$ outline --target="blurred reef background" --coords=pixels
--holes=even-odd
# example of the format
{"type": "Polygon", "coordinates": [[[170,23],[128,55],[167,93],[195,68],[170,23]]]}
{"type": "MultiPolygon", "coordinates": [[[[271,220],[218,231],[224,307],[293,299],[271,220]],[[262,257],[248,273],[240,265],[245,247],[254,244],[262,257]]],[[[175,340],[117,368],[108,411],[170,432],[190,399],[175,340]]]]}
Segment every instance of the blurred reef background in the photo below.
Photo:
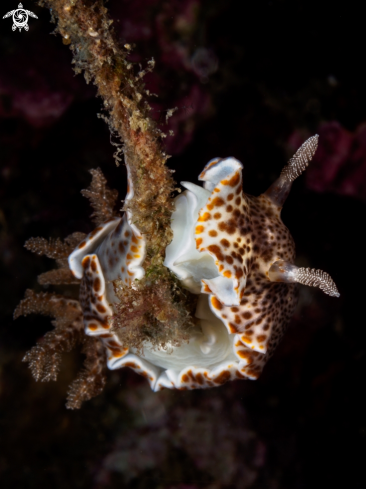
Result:
{"type": "MultiPolygon", "coordinates": [[[[244,489],[366,488],[366,345],[365,304],[366,130],[366,74],[364,68],[365,36],[360,2],[285,0],[243,2],[232,0],[110,0],[107,4],[120,42],[134,44],[130,62],[144,66],[154,56],[156,69],[146,77],[146,88],[159,96],[152,98],[153,115],[165,131],[175,131],[165,141],[176,180],[196,181],[203,166],[213,157],[235,156],[244,163],[244,191],[259,195],[276,179],[285,163],[308,136],[319,133],[319,149],[305,174],[296,182],[281,214],[297,245],[297,264],[326,270],[336,283],[342,297],[333,300],[316,289],[301,287],[298,309],[282,342],[258,381],[237,381],[209,391],[166,391],[152,394],[145,380],[127,369],[109,372],[106,391],[74,412],[64,407],[66,388],[83,362],[78,352],[66,355],[58,383],[36,383],[21,358],[51,326],[49,318],[30,316],[13,322],[12,313],[27,288],[38,288],[36,277],[50,268],[50,262],[25,250],[23,244],[29,237],[63,237],[75,231],[91,232],[88,217],[92,210],[79,192],[90,184],[89,170],[100,166],[112,188],[118,188],[122,200],[126,191],[125,166],[116,167],[113,157],[116,142],[101,117],[104,111],[93,86],[72,72],[71,52],[53,32],[49,12],[28,0],[23,5],[39,17],[29,20],[29,31],[11,31],[12,19],[0,20],[0,293],[0,479],[2,488],[25,489],[31,488],[244,489]],[[167,110],[177,107],[166,126],[167,110]]],[[[17,0],[2,0],[0,16],[16,8],[17,0]]]]}

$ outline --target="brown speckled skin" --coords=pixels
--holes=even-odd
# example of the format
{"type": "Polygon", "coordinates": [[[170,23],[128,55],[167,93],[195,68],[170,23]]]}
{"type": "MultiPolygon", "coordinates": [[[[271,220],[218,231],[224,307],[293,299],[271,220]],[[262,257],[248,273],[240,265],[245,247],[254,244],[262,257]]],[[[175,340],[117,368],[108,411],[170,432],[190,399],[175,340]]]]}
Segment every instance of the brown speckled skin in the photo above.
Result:
{"type": "MultiPolygon", "coordinates": [[[[263,195],[256,197],[247,196],[253,224],[252,238],[253,242],[253,249],[255,253],[247,283],[244,299],[255,298],[251,304],[255,311],[250,320],[259,324],[259,319],[263,320],[263,331],[268,331],[269,322],[287,324],[292,315],[296,300],[296,286],[292,284],[269,282],[267,274],[269,269],[274,262],[280,259],[293,263],[295,258],[295,244],[289,231],[280,218],[280,209],[263,195]]],[[[250,329],[250,322],[245,327],[246,331],[250,329]]],[[[271,337],[274,333],[274,329],[271,329],[271,337]]]]}
{"type": "MultiPolygon", "coordinates": [[[[219,379],[209,379],[200,373],[194,373],[191,368],[182,377],[181,382],[189,389],[211,387],[238,378],[248,377],[254,379],[258,378],[265,365],[277,346],[294,312],[297,300],[297,284],[271,283],[266,274],[274,261],[283,259],[293,263],[295,256],[295,244],[289,231],[280,218],[281,208],[275,205],[264,195],[257,197],[246,195],[242,192],[240,203],[244,203],[247,226],[235,225],[235,231],[239,230],[240,237],[235,240],[228,240],[223,247],[215,256],[225,261],[225,257],[245,246],[249,253],[253,250],[248,261],[248,272],[246,286],[239,306],[224,306],[213,294],[210,298],[215,314],[221,318],[231,333],[241,334],[240,339],[235,345],[237,354],[249,364],[240,370],[232,373],[229,369],[223,371],[219,379]]],[[[241,178],[237,185],[238,190],[241,186],[241,178]]],[[[206,212],[205,208],[200,214],[204,216],[206,212]]],[[[231,225],[226,221],[226,229],[231,225]]],[[[204,221],[201,217],[200,224],[204,221]]]]}
{"type": "MultiPolygon", "coordinates": [[[[196,245],[199,250],[209,252],[214,258],[220,274],[234,280],[235,291],[240,301],[239,305],[225,304],[205,285],[202,292],[210,294],[210,305],[212,310],[224,323],[230,333],[239,335],[235,345],[237,355],[249,365],[240,371],[251,378],[257,378],[266,362],[278,343],[293,314],[296,303],[296,286],[292,284],[271,282],[268,277],[268,271],[274,262],[281,259],[293,263],[295,256],[294,240],[280,218],[281,208],[263,194],[258,197],[245,195],[242,188],[241,169],[229,176],[216,185],[206,205],[200,212],[196,232],[196,245]]],[[[207,165],[203,172],[215,165],[220,165],[220,159],[207,165]]]]}
{"type": "Polygon", "coordinates": [[[277,207],[263,195],[257,197],[247,196],[254,229],[252,234],[253,248],[255,252],[248,278],[245,292],[241,304],[246,306],[250,311],[245,325],[241,324],[238,328],[239,332],[244,325],[245,343],[250,344],[257,340],[260,349],[263,344],[267,351],[263,359],[262,355],[256,357],[247,370],[260,373],[263,367],[276,348],[293,314],[297,301],[297,284],[275,283],[269,281],[267,277],[268,270],[274,261],[281,259],[293,263],[295,256],[295,244],[289,231],[280,218],[281,209],[277,207]],[[263,330],[258,335],[258,326],[263,330]]]}
{"type": "Polygon", "coordinates": [[[111,326],[109,321],[112,311],[106,299],[105,292],[105,282],[99,261],[97,255],[87,255],[82,261],[84,273],[80,288],[80,302],[83,313],[83,318],[86,334],[100,338],[106,349],[107,356],[107,360],[111,361],[115,358],[121,358],[128,352],[128,348],[124,348],[114,333],[110,332],[111,326]]]}

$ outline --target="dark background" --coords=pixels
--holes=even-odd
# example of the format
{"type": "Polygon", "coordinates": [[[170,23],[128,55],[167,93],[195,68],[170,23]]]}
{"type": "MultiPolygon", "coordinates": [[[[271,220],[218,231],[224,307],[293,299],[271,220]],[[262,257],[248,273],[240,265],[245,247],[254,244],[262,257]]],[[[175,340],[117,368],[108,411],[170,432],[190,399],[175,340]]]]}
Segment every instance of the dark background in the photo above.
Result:
{"type": "MultiPolygon", "coordinates": [[[[366,426],[365,283],[366,121],[365,32],[362,2],[279,0],[272,1],[196,0],[113,0],[108,3],[119,40],[136,44],[130,61],[144,65],[153,56],[157,62],[155,72],[146,79],[147,87],[160,96],[152,99],[154,117],[164,123],[167,109],[178,107],[168,126],[176,135],[166,139],[176,180],[195,180],[203,167],[212,157],[233,155],[244,163],[244,191],[256,195],[266,190],[301,143],[311,134],[320,133],[319,149],[309,169],[294,185],[283,212],[283,219],[295,238],[299,265],[320,268],[331,274],[342,296],[334,300],[315,289],[301,288],[298,310],[281,345],[258,381],[238,381],[206,391],[152,393],[144,379],[127,370],[109,372],[105,393],[85,404],[80,411],[67,411],[64,406],[66,391],[83,360],[78,351],[65,356],[58,383],[37,384],[21,358],[51,326],[48,318],[33,316],[12,321],[12,312],[27,288],[40,289],[35,278],[53,264],[26,251],[22,244],[32,236],[63,237],[75,231],[90,232],[90,207],[79,191],[89,185],[89,169],[99,166],[124,199],[126,184],[125,168],[114,164],[115,139],[97,114],[104,113],[94,88],[72,72],[71,53],[52,32],[48,11],[27,0],[23,7],[36,13],[38,20],[30,18],[28,32],[11,31],[12,19],[0,19],[0,219],[1,279],[0,376],[0,483],[3,488],[93,488],[229,489],[366,488],[366,426]]],[[[1,1],[1,16],[16,8],[17,0],[1,1]]]]}

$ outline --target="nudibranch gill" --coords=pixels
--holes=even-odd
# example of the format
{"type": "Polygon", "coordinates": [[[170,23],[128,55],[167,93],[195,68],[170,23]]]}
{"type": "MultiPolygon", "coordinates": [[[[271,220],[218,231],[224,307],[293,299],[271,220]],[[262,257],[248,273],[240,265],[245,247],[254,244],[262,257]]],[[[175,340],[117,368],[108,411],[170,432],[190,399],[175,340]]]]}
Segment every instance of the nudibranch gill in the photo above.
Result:
{"type": "MultiPolygon", "coordinates": [[[[163,388],[191,389],[217,386],[234,379],[257,379],[276,347],[293,313],[297,295],[297,284],[316,286],[331,296],[339,297],[336,286],[328,274],[322,271],[294,266],[295,248],[292,237],[280,217],[282,208],[293,182],[305,169],[316,151],[318,138],[317,134],[307,140],[285,166],[280,176],[268,190],[258,197],[246,195],[242,187],[242,164],[234,158],[217,158],[210,161],[199,176],[202,186],[182,181],[185,191],[177,196],[171,224],[173,239],[166,249],[164,265],[183,288],[197,298],[193,324],[186,341],[177,344],[166,342],[162,345],[155,345],[147,335],[141,347],[130,345],[115,322],[122,290],[137,290],[142,279],[147,280],[143,266],[146,255],[146,241],[128,210],[120,217],[113,217],[102,223],[79,243],[68,257],[68,264],[75,280],[80,280],[80,303],[85,333],[104,346],[109,369],[128,367],[147,378],[153,390],[158,391],[163,388]]],[[[126,203],[134,195],[131,178],[126,203]]]]}

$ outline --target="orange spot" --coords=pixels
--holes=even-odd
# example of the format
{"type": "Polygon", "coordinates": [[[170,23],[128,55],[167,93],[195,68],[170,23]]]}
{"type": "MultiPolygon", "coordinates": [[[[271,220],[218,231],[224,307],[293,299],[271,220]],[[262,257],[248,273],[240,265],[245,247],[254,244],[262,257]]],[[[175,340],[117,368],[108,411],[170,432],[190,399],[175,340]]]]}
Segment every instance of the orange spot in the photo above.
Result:
{"type": "Polygon", "coordinates": [[[226,270],[223,275],[228,278],[231,278],[232,274],[230,271],[226,270]]]}
{"type": "Polygon", "coordinates": [[[93,323],[92,323],[88,325],[88,328],[92,331],[94,331],[98,329],[98,325],[97,325],[93,323]]]}
{"type": "Polygon", "coordinates": [[[209,288],[207,284],[204,283],[204,292],[211,293],[212,293],[211,289],[209,288]]]}
{"type": "Polygon", "coordinates": [[[237,269],[235,273],[235,275],[236,279],[240,279],[243,275],[244,274],[242,269],[237,269]]]}
{"type": "Polygon", "coordinates": [[[129,237],[130,235],[130,233],[127,229],[124,234],[125,237],[129,237]]]}
{"type": "Polygon", "coordinates": [[[207,247],[207,250],[214,254],[219,261],[224,261],[224,256],[221,251],[220,247],[216,245],[211,245],[207,247]]]}
{"type": "Polygon", "coordinates": [[[256,379],[259,377],[259,374],[255,371],[252,369],[248,369],[247,372],[248,376],[250,376],[256,379]]]}
{"type": "Polygon", "coordinates": [[[185,373],[182,377],[182,381],[186,383],[189,381],[189,378],[185,373]]]}
{"type": "Polygon", "coordinates": [[[132,260],[133,258],[131,254],[127,254],[126,257],[128,260],[132,260]]]}
{"type": "Polygon", "coordinates": [[[123,356],[123,352],[119,349],[111,349],[111,350],[113,357],[118,358],[122,357],[123,356]]]}
{"type": "Polygon", "coordinates": [[[197,373],[196,377],[196,381],[201,385],[205,382],[204,381],[203,377],[201,373],[197,373]]]}
{"type": "Polygon", "coordinates": [[[79,244],[78,248],[81,249],[86,246],[86,242],[84,240],[83,242],[79,244]]]}
{"type": "Polygon", "coordinates": [[[229,247],[230,245],[229,241],[227,239],[223,239],[219,242],[225,247],[229,247]]]}
{"type": "Polygon", "coordinates": [[[220,158],[218,158],[214,159],[211,163],[208,164],[206,169],[205,172],[210,168],[221,160],[220,158]]]}
{"type": "Polygon", "coordinates": [[[221,272],[224,268],[223,264],[222,266],[221,264],[219,267],[219,272],[221,272]]]}
{"type": "Polygon", "coordinates": [[[121,272],[124,273],[125,271],[125,267],[122,266],[121,268],[121,272]]]}
{"type": "Polygon", "coordinates": [[[96,235],[99,231],[103,229],[103,228],[104,227],[100,226],[98,227],[90,233],[88,240],[89,238],[89,240],[96,235]]]}
{"type": "Polygon", "coordinates": [[[201,245],[203,240],[201,239],[203,238],[197,238],[196,241],[196,248],[197,248],[201,245]]]}
{"type": "Polygon", "coordinates": [[[88,256],[86,256],[82,261],[82,265],[85,270],[89,265],[90,261],[90,257],[88,256]]]}
{"type": "Polygon", "coordinates": [[[131,250],[135,253],[138,252],[138,247],[134,246],[131,246],[131,250]]]}
{"type": "Polygon", "coordinates": [[[214,230],[210,230],[212,231],[209,231],[209,235],[212,237],[216,237],[218,233],[214,230]]]}
{"type": "Polygon", "coordinates": [[[138,241],[136,237],[134,236],[132,236],[132,241],[136,244],[138,244],[138,241]]]}
{"type": "Polygon", "coordinates": [[[137,365],[133,362],[126,362],[124,365],[124,366],[129,367],[134,369],[136,369],[134,368],[139,369],[139,366],[137,365]]]}
{"type": "Polygon", "coordinates": [[[246,336],[241,336],[240,338],[243,343],[250,344],[252,343],[251,338],[250,338],[246,336]]]}
{"type": "Polygon", "coordinates": [[[240,176],[239,172],[236,172],[234,176],[230,179],[229,184],[230,186],[234,187],[238,184],[240,180],[240,176]]]}
{"type": "Polygon", "coordinates": [[[228,325],[229,328],[231,333],[235,333],[237,332],[237,328],[236,327],[233,323],[229,322],[228,325]]]}
{"type": "Polygon", "coordinates": [[[94,289],[97,293],[101,288],[101,281],[99,277],[96,277],[94,281],[93,286],[94,289]]]}
{"type": "Polygon", "coordinates": [[[267,336],[265,335],[259,335],[257,338],[258,342],[264,342],[266,340],[267,336]]]}
{"type": "Polygon", "coordinates": [[[214,308],[219,310],[223,309],[223,305],[221,303],[216,297],[212,297],[211,299],[211,303],[214,308]]]}
{"type": "Polygon", "coordinates": [[[247,360],[248,363],[252,363],[253,361],[252,356],[252,352],[251,352],[247,350],[238,350],[237,353],[240,356],[238,357],[245,359],[243,360],[247,360]]]}
{"type": "Polygon", "coordinates": [[[213,199],[212,204],[213,206],[218,207],[222,206],[226,203],[224,201],[221,197],[217,197],[213,199]]]}
{"type": "Polygon", "coordinates": [[[196,226],[196,228],[195,233],[198,234],[202,233],[204,231],[204,227],[202,226],[196,226]]]}
{"type": "Polygon", "coordinates": [[[201,216],[199,217],[198,222],[204,222],[209,220],[210,218],[211,220],[211,214],[207,212],[206,212],[201,216]]]}
{"type": "Polygon", "coordinates": [[[223,384],[227,382],[230,379],[231,375],[229,371],[222,371],[219,376],[213,381],[218,384],[223,384]]]}
{"type": "Polygon", "coordinates": [[[133,276],[133,273],[129,271],[127,271],[127,272],[129,276],[133,276]]]}
{"type": "Polygon", "coordinates": [[[233,263],[233,258],[230,256],[226,256],[225,259],[228,264],[232,265],[233,263]]]}

